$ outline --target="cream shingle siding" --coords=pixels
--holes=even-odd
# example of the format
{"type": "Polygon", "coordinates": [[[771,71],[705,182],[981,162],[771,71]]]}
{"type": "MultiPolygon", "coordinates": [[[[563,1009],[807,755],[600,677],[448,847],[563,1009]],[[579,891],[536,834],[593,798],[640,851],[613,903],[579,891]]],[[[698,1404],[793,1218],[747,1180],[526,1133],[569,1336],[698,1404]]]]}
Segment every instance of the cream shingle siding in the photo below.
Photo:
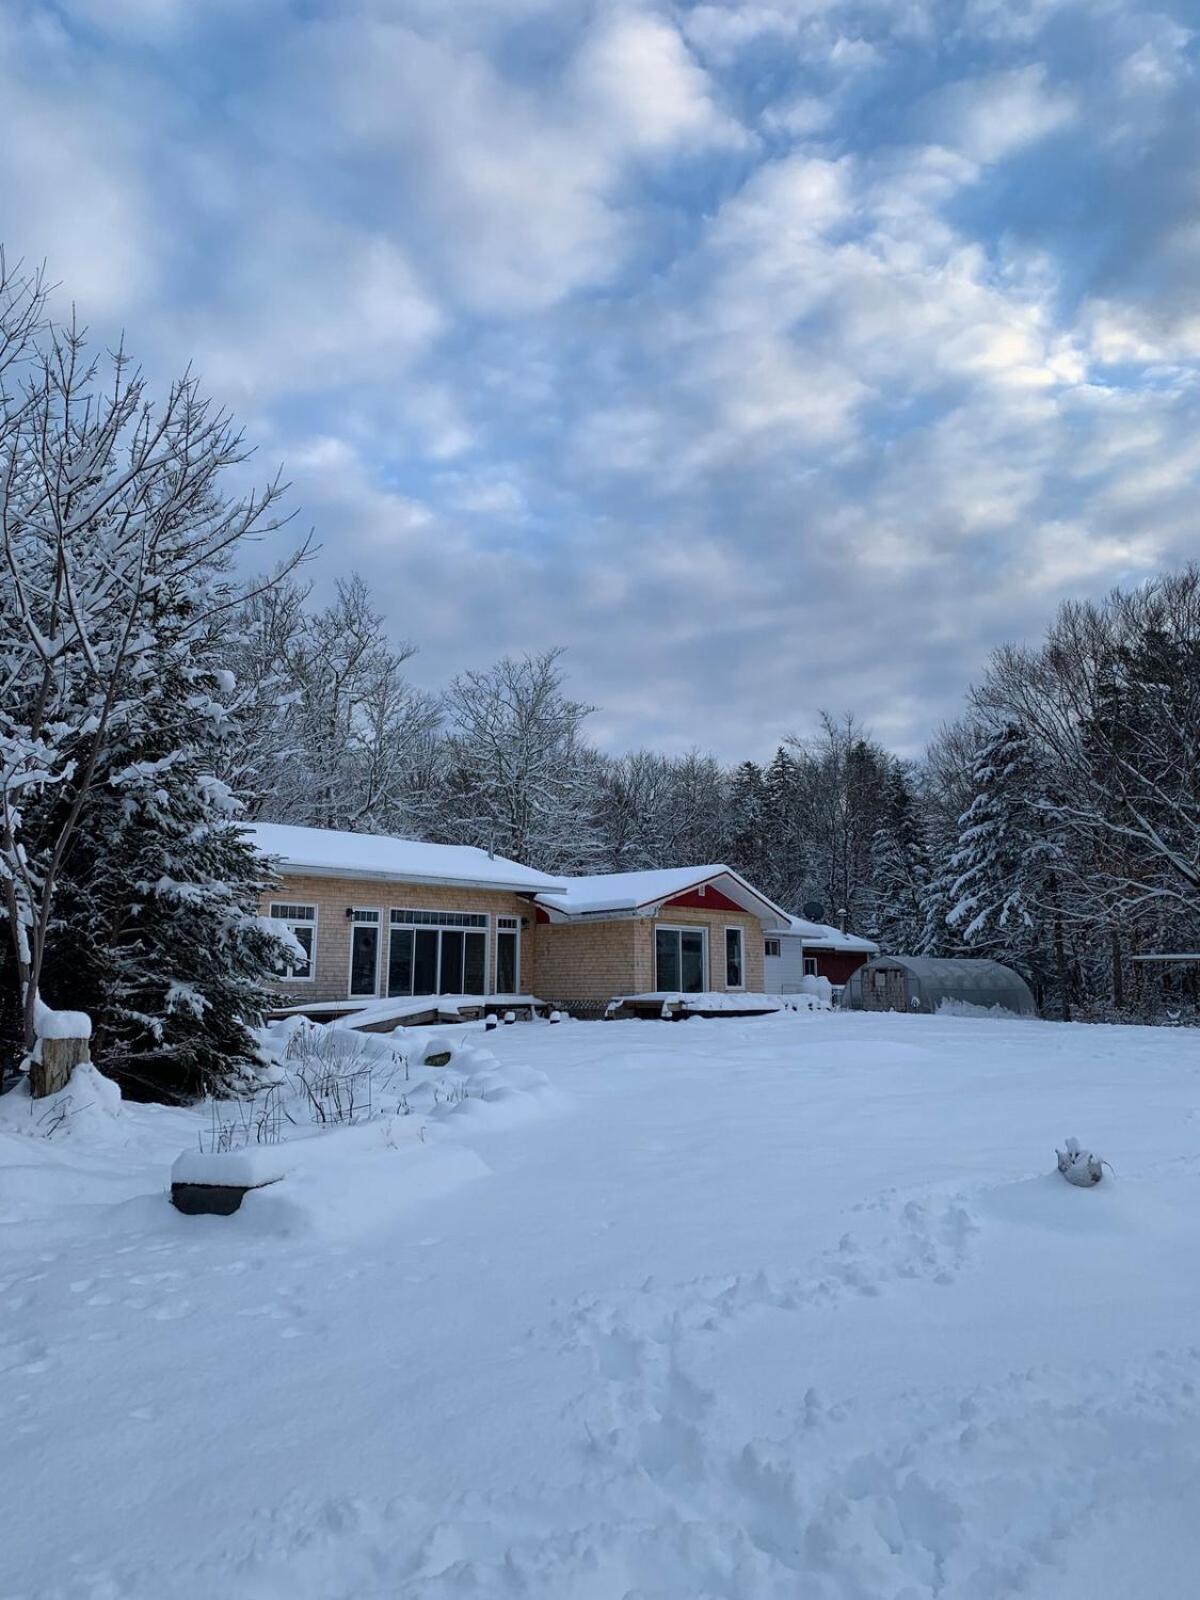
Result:
{"type": "MultiPolygon", "coordinates": [[[[317,906],[315,980],[279,980],[274,987],[298,1003],[348,998],[351,925],[346,908],[381,911],[380,992],[386,989],[387,933],[390,909],[404,907],[486,914],[488,918],[488,989],[495,992],[496,916],[512,916],[529,921],[521,933],[520,990],[566,1008],[596,1009],[617,995],[654,990],[654,918],[644,917],[534,924],[535,909],[529,900],[511,892],[429,886],[285,872],[280,886],[264,899],[264,913],[273,902],[317,906]]],[[[763,989],[763,945],[761,923],[748,913],[665,907],[658,921],[669,926],[707,926],[710,990],[725,990],[725,926],[738,925],[744,932],[745,989],[755,992],[763,989]]]]}
{"type": "Polygon", "coordinates": [[[495,992],[496,915],[527,919],[530,925],[521,932],[520,981],[522,993],[537,993],[535,959],[534,908],[530,900],[508,891],[488,891],[284,872],[280,886],[265,897],[262,910],[267,914],[272,903],[316,905],[317,909],[316,953],[314,981],[278,980],[273,987],[300,1002],[346,999],[349,993],[349,975],[351,924],[346,908],[380,910],[383,942],[380,969],[380,991],[386,990],[387,928],[391,908],[412,908],[488,914],[487,935],[488,989],[495,992]]]}
{"type": "MultiPolygon", "coordinates": [[[[726,990],[725,941],[724,929],[728,926],[739,926],[743,931],[744,974],[741,989],[752,992],[762,992],[764,979],[762,926],[758,918],[740,911],[708,911],[695,908],[664,906],[657,921],[665,926],[691,926],[702,925],[708,928],[709,989],[718,993],[726,990]]],[[[655,989],[652,960],[653,938],[649,941],[650,959],[647,965],[645,990],[655,989]]]]}
{"type": "Polygon", "coordinates": [[[645,943],[648,925],[644,920],[626,919],[538,925],[536,932],[536,959],[540,997],[568,1009],[591,1009],[605,1004],[614,996],[628,991],[638,965],[636,953],[645,943]]]}
{"type": "Polygon", "coordinates": [[[743,988],[756,993],[763,989],[763,946],[760,920],[746,913],[665,907],[660,918],[632,917],[539,925],[537,931],[538,995],[553,1004],[568,1007],[592,1008],[622,994],[646,992],[655,990],[654,951],[656,926],[703,926],[708,929],[709,989],[720,992],[726,989],[724,928],[737,925],[743,929],[745,971],[743,988]]]}

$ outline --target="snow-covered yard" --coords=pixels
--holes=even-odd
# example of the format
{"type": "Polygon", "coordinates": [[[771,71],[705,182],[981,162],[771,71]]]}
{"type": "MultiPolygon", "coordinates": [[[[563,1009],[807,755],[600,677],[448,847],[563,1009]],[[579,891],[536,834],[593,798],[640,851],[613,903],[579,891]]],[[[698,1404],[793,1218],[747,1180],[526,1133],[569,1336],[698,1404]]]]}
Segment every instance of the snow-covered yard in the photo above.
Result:
{"type": "Polygon", "coordinates": [[[766,1600],[1089,1595],[1090,1599],[1192,1593],[1200,1563],[1200,1041],[1195,1033],[960,1018],[791,1013],[751,1020],[517,1026],[486,1037],[501,1064],[457,1095],[390,1123],[326,1135],[355,1154],[251,1196],[234,1218],[180,1217],[164,1197],[171,1160],[202,1126],[196,1111],[91,1106],[47,1140],[10,1104],[1,1117],[0,1481],[8,1508],[0,1571],[3,1600],[343,1600],[474,1595],[556,1600],[766,1600]],[[1054,1171],[1054,1146],[1076,1133],[1116,1168],[1097,1189],[1072,1189],[1054,1171]]]}

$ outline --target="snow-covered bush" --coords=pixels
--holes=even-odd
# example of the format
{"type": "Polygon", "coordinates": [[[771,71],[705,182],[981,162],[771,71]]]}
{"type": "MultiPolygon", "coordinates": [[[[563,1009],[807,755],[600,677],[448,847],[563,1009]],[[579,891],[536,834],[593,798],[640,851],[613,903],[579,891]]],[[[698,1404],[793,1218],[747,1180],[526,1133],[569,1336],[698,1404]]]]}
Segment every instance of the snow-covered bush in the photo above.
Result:
{"type": "Polygon", "coordinates": [[[360,1122],[396,1109],[408,1077],[408,1054],[403,1044],[392,1035],[368,1035],[333,1025],[307,1024],[293,1031],[282,1056],[284,1113],[288,1120],[333,1125],[360,1122]]]}

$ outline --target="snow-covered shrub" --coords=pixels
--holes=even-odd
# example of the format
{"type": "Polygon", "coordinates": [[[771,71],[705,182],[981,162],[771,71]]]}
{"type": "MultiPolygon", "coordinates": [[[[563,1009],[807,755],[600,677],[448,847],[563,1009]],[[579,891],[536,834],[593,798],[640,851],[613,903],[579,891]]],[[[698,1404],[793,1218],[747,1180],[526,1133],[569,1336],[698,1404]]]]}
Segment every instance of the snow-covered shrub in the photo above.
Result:
{"type": "Polygon", "coordinates": [[[403,1045],[392,1036],[368,1035],[333,1025],[308,1024],[292,1031],[284,1053],[284,1114],[291,1120],[333,1125],[365,1121],[387,1109],[395,1110],[408,1074],[408,1055],[403,1045]]]}
{"type": "Polygon", "coordinates": [[[200,1147],[209,1154],[218,1155],[260,1146],[270,1146],[280,1142],[282,1135],[283,1109],[279,1083],[264,1081],[257,1091],[237,1097],[209,1100],[209,1126],[206,1133],[201,1136],[200,1147]]]}

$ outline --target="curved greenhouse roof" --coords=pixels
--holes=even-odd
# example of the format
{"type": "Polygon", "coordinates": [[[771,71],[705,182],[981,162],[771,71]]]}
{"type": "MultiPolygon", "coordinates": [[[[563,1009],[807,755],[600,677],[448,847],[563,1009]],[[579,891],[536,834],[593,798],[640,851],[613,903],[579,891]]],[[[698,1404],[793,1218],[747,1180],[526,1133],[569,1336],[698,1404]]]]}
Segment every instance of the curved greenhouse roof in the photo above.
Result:
{"type": "Polygon", "coordinates": [[[853,1009],[934,1012],[944,1001],[955,1001],[985,1008],[998,1007],[1021,1016],[1035,1015],[1036,1005],[1027,983],[1016,971],[992,959],[885,956],[868,962],[854,973],[848,983],[843,1004],[853,1009]]]}

